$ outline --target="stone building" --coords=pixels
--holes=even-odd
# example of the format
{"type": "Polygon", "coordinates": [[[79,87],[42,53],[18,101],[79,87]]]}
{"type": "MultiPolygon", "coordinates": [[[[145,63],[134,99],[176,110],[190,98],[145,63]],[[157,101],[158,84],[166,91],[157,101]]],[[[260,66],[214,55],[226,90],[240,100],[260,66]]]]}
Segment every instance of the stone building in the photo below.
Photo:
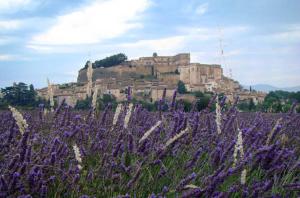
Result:
{"type": "MultiPolygon", "coordinates": [[[[238,82],[223,75],[223,71],[220,65],[213,64],[191,63],[189,53],[183,53],[173,56],[158,56],[155,54],[149,57],[144,57],[134,60],[126,61],[122,64],[106,68],[94,68],[92,79],[93,85],[99,87],[99,94],[113,94],[119,102],[126,98],[126,90],[129,85],[132,89],[132,93],[136,98],[151,101],[155,101],[160,99],[165,88],[167,89],[167,98],[171,98],[174,91],[177,87],[179,80],[184,83],[188,91],[192,92],[196,91],[222,93],[228,96],[229,101],[233,101],[233,99],[237,94],[242,99],[252,98],[255,101],[262,101],[265,95],[264,93],[256,93],[244,91],[238,82]]],[[[77,83],[71,83],[55,86],[54,94],[59,102],[66,98],[67,103],[73,106],[77,100],[86,98],[87,69],[81,69],[78,74],[77,83]]],[[[45,96],[46,88],[39,90],[40,94],[45,96]]],[[[181,96],[181,98],[192,99],[188,94],[181,96]]]]}

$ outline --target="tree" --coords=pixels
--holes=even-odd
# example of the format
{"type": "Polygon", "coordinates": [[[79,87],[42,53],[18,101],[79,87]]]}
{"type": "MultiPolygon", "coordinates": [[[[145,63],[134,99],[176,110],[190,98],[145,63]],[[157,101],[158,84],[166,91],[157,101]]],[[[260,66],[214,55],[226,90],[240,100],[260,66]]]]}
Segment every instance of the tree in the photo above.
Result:
{"type": "Polygon", "coordinates": [[[102,100],[104,104],[106,104],[116,102],[116,99],[113,95],[109,94],[104,94],[102,100]]]}
{"type": "Polygon", "coordinates": [[[300,92],[290,92],[278,90],[279,91],[272,91],[267,94],[262,105],[262,110],[268,112],[270,111],[275,113],[280,112],[287,112],[291,106],[293,102],[300,102],[300,92]]]}
{"type": "Polygon", "coordinates": [[[210,100],[210,96],[206,95],[202,96],[204,97],[200,97],[197,101],[197,110],[200,111],[204,109],[208,106],[210,100]]]}
{"type": "Polygon", "coordinates": [[[182,100],[182,104],[184,105],[184,111],[186,112],[190,112],[190,111],[192,108],[192,103],[186,100],[182,100]]]}
{"type": "Polygon", "coordinates": [[[1,89],[1,91],[3,95],[2,101],[1,102],[2,106],[6,106],[4,104],[15,106],[33,107],[38,105],[39,98],[37,98],[37,94],[35,90],[34,89],[33,85],[30,85],[28,88],[27,84],[26,84],[22,82],[18,83],[14,83],[13,86],[11,86],[1,89]]]}
{"type": "Polygon", "coordinates": [[[183,94],[187,92],[185,85],[182,81],[179,81],[177,85],[178,89],[178,93],[183,94]]]}
{"type": "Polygon", "coordinates": [[[249,102],[249,107],[248,105],[249,111],[255,110],[255,104],[252,98],[251,98],[249,102]]]}
{"type": "Polygon", "coordinates": [[[0,98],[0,109],[3,109],[7,107],[8,105],[6,101],[2,98],[0,98]]]}
{"type": "Polygon", "coordinates": [[[83,110],[90,109],[91,107],[91,97],[86,97],[85,99],[81,100],[77,100],[76,104],[74,108],[78,110],[83,110]]]}
{"type": "Polygon", "coordinates": [[[204,97],[204,93],[201,92],[201,91],[197,91],[192,93],[196,96],[195,97],[199,98],[204,97]]]}
{"type": "Polygon", "coordinates": [[[103,94],[102,98],[98,98],[97,102],[98,106],[98,108],[97,106],[98,110],[104,110],[107,105],[110,104],[111,104],[113,109],[117,109],[116,108],[118,104],[116,100],[116,97],[112,96],[114,95],[108,94],[103,94]]]}
{"type": "MultiPolygon", "coordinates": [[[[127,56],[125,54],[121,53],[117,54],[116,54],[105,58],[100,60],[97,60],[92,64],[93,68],[103,67],[105,68],[115,66],[120,64],[126,61],[127,60],[127,56]]],[[[85,70],[88,66],[88,61],[87,61],[84,68],[85,70]]]]}

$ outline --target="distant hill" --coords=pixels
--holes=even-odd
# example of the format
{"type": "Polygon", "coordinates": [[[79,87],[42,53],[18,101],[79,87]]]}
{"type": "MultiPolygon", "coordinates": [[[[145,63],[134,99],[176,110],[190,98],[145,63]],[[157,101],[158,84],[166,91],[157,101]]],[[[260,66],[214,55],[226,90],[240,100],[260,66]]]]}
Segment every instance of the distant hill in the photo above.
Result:
{"type": "MultiPolygon", "coordinates": [[[[281,90],[291,92],[295,92],[300,91],[300,86],[290,87],[286,87],[280,88],[282,87],[277,87],[267,84],[257,84],[255,85],[251,85],[252,89],[259,91],[268,92],[272,91],[281,90]]],[[[250,86],[247,86],[243,85],[244,88],[249,89],[250,86]]]]}

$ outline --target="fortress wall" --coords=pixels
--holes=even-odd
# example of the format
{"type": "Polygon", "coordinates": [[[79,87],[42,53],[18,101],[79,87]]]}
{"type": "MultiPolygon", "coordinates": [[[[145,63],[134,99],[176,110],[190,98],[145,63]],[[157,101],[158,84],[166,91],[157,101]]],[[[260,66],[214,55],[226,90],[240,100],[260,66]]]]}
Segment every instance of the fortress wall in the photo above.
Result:
{"type": "Polygon", "coordinates": [[[180,79],[180,75],[176,74],[160,74],[158,78],[160,82],[163,82],[164,84],[171,85],[177,85],[177,84],[180,79]]]}
{"type": "Polygon", "coordinates": [[[193,95],[187,94],[183,95],[178,95],[176,99],[179,100],[183,100],[187,101],[191,103],[195,101],[196,99],[197,98],[193,95]]]}
{"type": "Polygon", "coordinates": [[[178,70],[180,74],[180,80],[186,84],[190,84],[190,67],[188,66],[181,66],[183,67],[179,67],[178,70]]]}
{"type": "Polygon", "coordinates": [[[190,64],[190,54],[188,53],[181,53],[183,54],[178,54],[174,56],[166,56],[148,57],[143,57],[139,58],[136,62],[138,62],[139,65],[157,65],[161,66],[170,65],[186,65],[190,64]]]}
{"type": "Polygon", "coordinates": [[[222,79],[223,71],[221,67],[217,68],[219,67],[215,68],[214,67],[214,72],[213,76],[214,74],[214,79],[218,81],[222,79]]]}
{"type": "MultiPolygon", "coordinates": [[[[178,66],[184,66],[190,64],[190,56],[189,52],[184,54],[180,54],[173,56],[168,56],[146,57],[142,57],[137,60],[128,61],[121,65],[116,66],[107,68],[95,68],[93,74],[93,81],[100,78],[106,78],[110,77],[117,78],[122,77],[126,78],[131,77],[136,77],[142,75],[155,75],[156,71],[160,73],[166,73],[175,72],[178,66]]],[[[80,70],[78,76],[77,83],[83,83],[87,82],[86,69],[84,70],[80,70]]]]}
{"type": "Polygon", "coordinates": [[[174,65],[186,66],[184,65],[189,65],[190,63],[190,54],[188,53],[183,53],[185,54],[180,54],[173,56],[173,62],[176,64],[174,65]]]}
{"type": "MultiPolygon", "coordinates": [[[[163,94],[164,88],[160,87],[158,88],[152,88],[151,93],[151,97],[153,101],[156,101],[161,99],[163,94]]],[[[166,92],[166,97],[167,99],[171,99],[174,93],[174,89],[168,89],[167,87],[166,92]]]]}
{"type": "Polygon", "coordinates": [[[166,73],[175,72],[178,67],[177,65],[155,65],[155,70],[156,70],[160,73],[166,73]]]}
{"type": "Polygon", "coordinates": [[[136,69],[136,73],[145,75],[150,75],[154,74],[154,70],[153,66],[137,66],[136,69]]]}
{"type": "Polygon", "coordinates": [[[216,65],[211,65],[203,64],[194,63],[190,64],[190,84],[193,85],[208,83],[221,80],[222,78],[222,73],[223,75],[222,69],[220,66],[216,65]]]}
{"type": "Polygon", "coordinates": [[[193,85],[205,83],[202,81],[206,81],[206,78],[202,78],[206,76],[207,76],[207,68],[205,67],[206,68],[202,68],[198,65],[200,64],[191,64],[190,67],[190,84],[193,85]]]}
{"type": "Polygon", "coordinates": [[[77,80],[78,83],[83,83],[87,81],[86,70],[79,70],[77,80]]]}
{"type": "Polygon", "coordinates": [[[154,59],[152,58],[154,57],[141,57],[143,58],[139,58],[139,59],[134,61],[135,65],[138,66],[153,66],[155,63],[154,59]]]}
{"type": "MultiPolygon", "coordinates": [[[[139,77],[141,73],[142,74],[146,75],[151,74],[151,70],[146,68],[141,68],[130,66],[132,67],[125,65],[121,65],[112,67],[106,68],[95,68],[93,71],[93,78],[92,76],[93,81],[96,81],[97,79],[116,78],[132,78],[139,77]]],[[[85,83],[87,82],[87,78],[86,71],[88,70],[80,70],[78,75],[77,82],[80,83],[85,83]]]]}

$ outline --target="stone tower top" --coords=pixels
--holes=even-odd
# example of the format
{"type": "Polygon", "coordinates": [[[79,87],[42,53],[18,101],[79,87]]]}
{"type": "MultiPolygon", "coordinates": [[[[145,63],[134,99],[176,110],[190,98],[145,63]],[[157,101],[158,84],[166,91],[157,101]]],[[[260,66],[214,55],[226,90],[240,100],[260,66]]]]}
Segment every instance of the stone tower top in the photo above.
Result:
{"type": "Polygon", "coordinates": [[[153,56],[147,57],[141,57],[136,61],[141,65],[181,65],[181,66],[190,64],[190,53],[181,53],[174,56],[160,56],[156,54],[158,53],[153,53],[153,56]]]}

